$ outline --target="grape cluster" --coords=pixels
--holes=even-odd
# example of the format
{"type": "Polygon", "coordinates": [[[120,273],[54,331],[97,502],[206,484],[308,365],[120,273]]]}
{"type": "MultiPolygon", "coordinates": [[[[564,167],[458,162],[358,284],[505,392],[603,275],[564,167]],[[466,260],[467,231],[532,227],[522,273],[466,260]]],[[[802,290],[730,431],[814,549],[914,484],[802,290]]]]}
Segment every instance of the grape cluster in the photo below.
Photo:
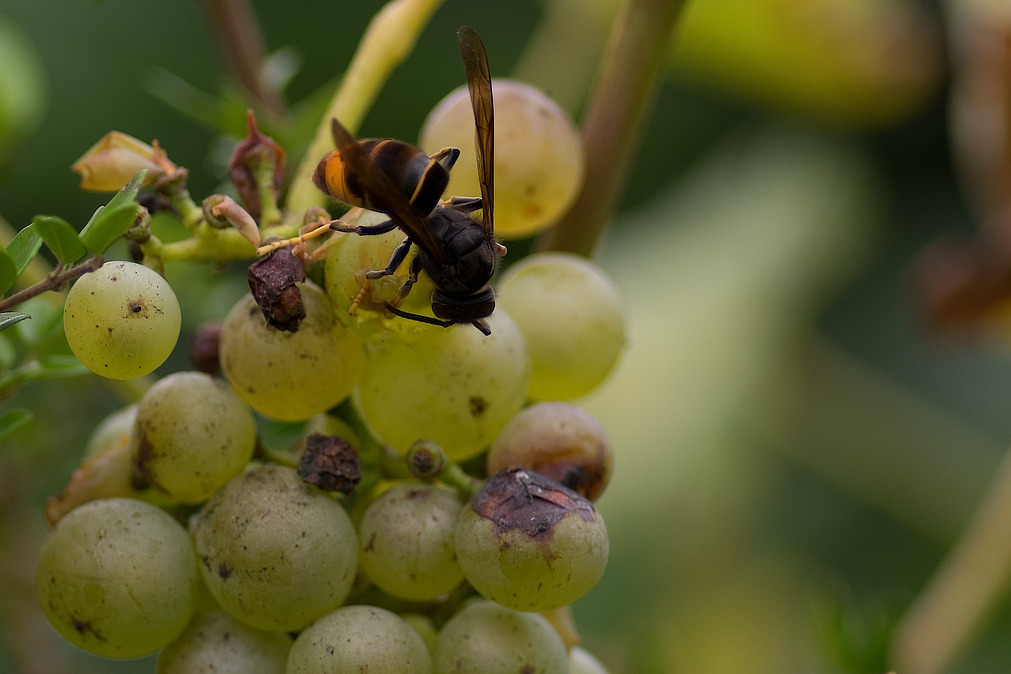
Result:
{"type": "MultiPolygon", "coordinates": [[[[555,253],[533,254],[507,271],[498,285],[502,302],[489,320],[490,336],[463,324],[446,328],[405,320],[385,310],[406,279],[399,275],[367,280],[363,272],[383,266],[403,234],[390,236],[333,235],[320,256],[323,277],[292,284],[300,301],[296,320],[282,328],[269,324],[261,303],[250,294],[237,301],[217,331],[217,370],[176,372],[159,378],[136,403],[97,427],[78,472],[48,509],[54,529],[41,554],[37,579],[43,611],[60,634],[79,648],[105,657],[132,658],[160,651],[159,674],[210,672],[321,674],[325,672],[523,672],[553,674],[604,671],[556,616],[598,583],[608,559],[606,526],[592,502],[604,491],[612,470],[612,449],[600,423],[570,401],[597,387],[617,361],[625,335],[620,302],[608,276],[586,259],[555,253]],[[298,439],[279,447],[262,432],[282,423],[298,439]]],[[[68,298],[64,324],[76,354],[97,373],[110,377],[136,376],[157,368],[178,336],[178,304],[159,274],[134,263],[109,263],[78,281],[68,298]],[[142,297],[152,328],[133,326],[135,297],[142,297]]],[[[422,276],[402,305],[412,312],[425,312],[431,282],[422,276]]],[[[509,208],[508,190],[498,202],[509,208]]]]}

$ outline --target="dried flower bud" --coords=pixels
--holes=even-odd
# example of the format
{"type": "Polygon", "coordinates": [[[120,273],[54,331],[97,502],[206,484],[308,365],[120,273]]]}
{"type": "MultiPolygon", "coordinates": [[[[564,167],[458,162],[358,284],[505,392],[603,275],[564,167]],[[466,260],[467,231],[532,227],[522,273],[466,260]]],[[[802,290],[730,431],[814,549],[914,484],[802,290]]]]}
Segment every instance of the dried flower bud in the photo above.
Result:
{"type": "Polygon", "coordinates": [[[80,189],[98,192],[116,192],[122,188],[142,170],[148,170],[143,183],[146,186],[165,176],[176,172],[177,168],[168,158],[156,141],[149,145],[131,136],[112,130],[91,147],[70,168],[82,177],[80,189]]]}
{"type": "Polygon", "coordinates": [[[206,198],[202,204],[203,215],[208,223],[213,227],[223,229],[230,226],[234,228],[254,247],[260,244],[260,233],[253,216],[230,197],[219,194],[215,194],[206,198]]]}
{"type": "Polygon", "coordinates": [[[305,271],[300,260],[294,256],[289,248],[280,248],[268,254],[251,264],[247,273],[247,278],[252,294],[268,323],[276,329],[292,332],[297,331],[299,324],[306,314],[300,291],[296,284],[306,280],[305,271]]]}
{"type": "Polygon", "coordinates": [[[271,176],[275,199],[279,196],[281,183],[283,179],[285,160],[285,154],[282,148],[271,138],[261,133],[256,125],[255,118],[252,110],[247,110],[247,123],[249,131],[248,136],[235,147],[230,163],[230,177],[249,213],[255,218],[259,217],[262,211],[258,189],[258,176],[263,176],[265,172],[257,170],[266,164],[271,168],[267,173],[271,176]]]}
{"type": "Polygon", "coordinates": [[[326,491],[338,491],[345,494],[353,492],[361,478],[359,453],[348,441],[336,436],[331,436],[315,433],[307,436],[297,472],[304,481],[313,484],[326,491]]]}

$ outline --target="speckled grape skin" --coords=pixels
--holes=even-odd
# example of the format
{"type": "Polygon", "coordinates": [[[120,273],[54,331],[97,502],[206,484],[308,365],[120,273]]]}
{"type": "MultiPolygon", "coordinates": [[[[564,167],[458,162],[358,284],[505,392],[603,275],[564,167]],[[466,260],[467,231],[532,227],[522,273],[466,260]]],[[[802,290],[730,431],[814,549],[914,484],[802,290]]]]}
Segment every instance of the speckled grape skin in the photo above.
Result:
{"type": "Polygon", "coordinates": [[[454,547],[455,528],[462,506],[453,491],[413,481],[396,485],[379,496],[366,510],[359,525],[360,543],[359,561],[369,578],[378,586],[394,596],[415,600],[428,600],[450,591],[464,579],[457,562],[454,547]]]}
{"type": "Polygon", "coordinates": [[[460,460],[479,454],[527,400],[529,365],[524,338],[505,312],[497,311],[490,318],[491,335],[485,336],[471,325],[456,325],[449,328],[429,326],[430,337],[409,341],[391,340],[370,352],[368,367],[353,397],[356,407],[377,437],[403,454],[417,439],[428,439],[441,446],[452,460],[460,460]]]}
{"type": "Polygon", "coordinates": [[[64,327],[68,343],[76,357],[95,374],[114,379],[128,379],[146,375],[163,363],[173,350],[180,332],[181,314],[179,303],[170,285],[154,270],[136,263],[124,261],[109,261],[96,270],[80,277],[71,288],[64,306],[64,327]]]}
{"type": "Polygon", "coordinates": [[[302,481],[293,469],[275,465],[263,465],[248,470],[230,481],[204,506],[195,525],[194,538],[201,571],[209,590],[219,604],[238,620],[259,629],[271,631],[297,631],[340,605],[349,593],[357,567],[357,538],[349,517],[336,501],[302,481]]]}
{"type": "Polygon", "coordinates": [[[93,654],[113,658],[141,657],[160,649],[182,632],[193,613],[197,580],[196,562],[189,536],[182,526],[163,511],[146,503],[124,497],[94,501],[77,508],[62,519],[42,548],[38,567],[37,590],[43,611],[56,630],[73,644],[93,654]]]}
{"type": "Polygon", "coordinates": [[[261,414],[282,421],[300,421],[308,419],[336,405],[348,396],[360,377],[364,366],[364,352],[360,340],[337,320],[328,298],[321,288],[310,283],[301,283],[300,288],[306,314],[296,333],[269,328],[252,295],[245,295],[229,313],[222,326],[220,346],[220,362],[223,373],[240,398],[261,414]]]}
{"type": "Polygon", "coordinates": [[[439,634],[433,659],[436,674],[568,674],[568,661],[564,644],[549,623],[540,614],[515,611],[488,601],[479,601],[466,606],[447,622],[439,634]]]}
{"type": "Polygon", "coordinates": [[[374,606],[356,605],[341,608],[321,618],[301,633],[296,640],[289,656],[286,674],[432,674],[432,662],[427,648],[419,633],[393,612],[374,606]]]}
{"type": "Polygon", "coordinates": [[[257,630],[239,622],[223,611],[214,610],[195,617],[179,637],[163,649],[158,658],[157,674],[283,674],[292,640],[287,634],[257,630]]]}
{"type": "Polygon", "coordinates": [[[138,406],[133,437],[133,451],[138,470],[146,482],[180,503],[198,503],[207,499],[223,484],[242,471],[252,456],[256,441],[255,421],[249,410],[227,384],[206,374],[197,372],[177,372],[160,379],[143,396],[138,406]]]}

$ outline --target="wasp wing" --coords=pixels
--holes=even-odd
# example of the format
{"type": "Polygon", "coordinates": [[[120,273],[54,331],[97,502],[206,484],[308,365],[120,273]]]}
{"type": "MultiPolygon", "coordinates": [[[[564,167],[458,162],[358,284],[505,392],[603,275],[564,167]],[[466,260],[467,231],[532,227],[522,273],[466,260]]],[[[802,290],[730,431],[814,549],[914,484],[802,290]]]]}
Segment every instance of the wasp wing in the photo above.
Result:
{"type": "Polygon", "coordinates": [[[468,26],[463,26],[457,33],[461,49],[476,127],[475,140],[478,172],[481,186],[484,228],[490,237],[494,231],[493,218],[494,178],[494,111],[490,71],[486,51],[481,39],[475,31],[468,26]]]}
{"type": "Polygon", "coordinates": [[[448,259],[443,245],[436,239],[428,225],[414,210],[407,199],[390,178],[375,162],[354,137],[336,118],[331,118],[331,131],[341,159],[348,166],[347,179],[352,191],[367,193],[372,208],[387,215],[431,258],[438,263],[445,263],[448,259]]]}

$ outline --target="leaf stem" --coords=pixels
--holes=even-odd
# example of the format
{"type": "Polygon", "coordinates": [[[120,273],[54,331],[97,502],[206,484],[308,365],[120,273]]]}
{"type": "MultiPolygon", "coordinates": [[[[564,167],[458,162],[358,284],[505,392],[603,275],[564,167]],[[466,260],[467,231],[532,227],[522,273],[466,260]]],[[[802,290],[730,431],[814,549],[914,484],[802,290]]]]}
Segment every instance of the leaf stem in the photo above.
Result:
{"type": "Polygon", "coordinates": [[[92,257],[76,265],[66,268],[58,268],[53,272],[40,281],[5,298],[0,299],[0,311],[16,306],[47,291],[57,290],[69,281],[91,271],[98,269],[105,261],[100,257],[92,257]]]}
{"type": "Polygon", "coordinates": [[[321,120],[315,135],[293,177],[285,204],[285,212],[300,214],[312,207],[325,205],[325,197],[312,182],[311,177],[319,160],[333,148],[333,140],[330,134],[330,117],[336,117],[352,133],[356,132],[362,120],[391,73],[412,51],[421,32],[443,0],[391,0],[372,19],[365,32],[326,113],[321,120]]]}
{"type": "Polygon", "coordinates": [[[591,256],[607,222],[611,219],[626,178],[637,139],[647,117],[661,68],[668,56],[671,37],[685,0],[626,0],[614,25],[599,75],[582,124],[582,133],[587,154],[586,172],[582,190],[572,208],[554,228],[541,237],[536,246],[541,250],[563,250],[591,256]]]}

